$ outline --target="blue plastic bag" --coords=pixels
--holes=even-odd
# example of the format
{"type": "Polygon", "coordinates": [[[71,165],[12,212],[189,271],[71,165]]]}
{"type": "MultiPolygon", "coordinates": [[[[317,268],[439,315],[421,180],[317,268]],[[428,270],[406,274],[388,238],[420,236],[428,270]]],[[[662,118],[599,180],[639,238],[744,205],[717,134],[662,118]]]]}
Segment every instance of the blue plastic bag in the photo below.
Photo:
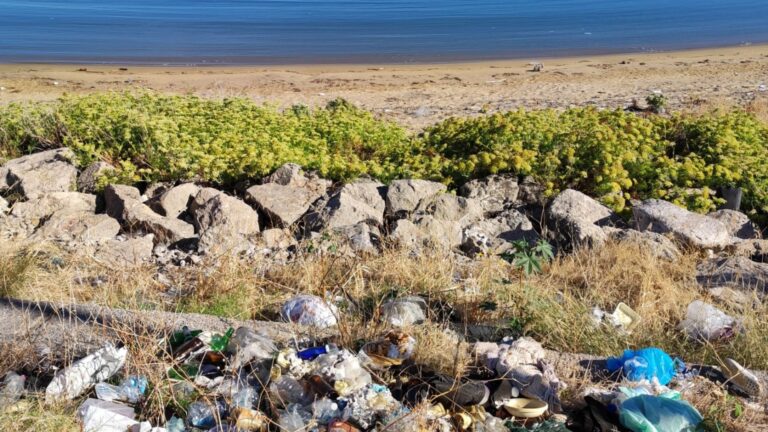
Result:
{"type": "Polygon", "coordinates": [[[693,432],[703,419],[699,412],[687,402],[663,397],[648,395],[642,395],[628,399],[622,403],[619,409],[619,420],[623,426],[634,432],[693,432]]]}
{"type": "Polygon", "coordinates": [[[607,368],[611,373],[621,370],[626,378],[631,381],[651,380],[655,377],[661,385],[667,385],[683,365],[680,360],[674,360],[665,352],[658,348],[645,348],[637,351],[630,350],[626,350],[621,357],[617,357],[608,358],[607,363],[607,368]]]}

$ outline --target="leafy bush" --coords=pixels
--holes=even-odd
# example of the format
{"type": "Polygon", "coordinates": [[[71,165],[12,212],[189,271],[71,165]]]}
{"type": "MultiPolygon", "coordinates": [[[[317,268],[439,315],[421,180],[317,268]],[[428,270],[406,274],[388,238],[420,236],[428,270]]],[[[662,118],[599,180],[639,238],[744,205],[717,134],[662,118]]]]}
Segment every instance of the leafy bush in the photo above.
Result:
{"type": "Polygon", "coordinates": [[[84,165],[96,159],[104,159],[119,166],[122,181],[197,179],[220,183],[229,183],[248,178],[265,176],[286,162],[295,162],[333,179],[349,179],[367,172],[385,180],[405,174],[399,160],[411,149],[405,130],[393,124],[377,120],[369,113],[342,102],[331,103],[329,108],[313,111],[296,109],[282,113],[272,108],[260,106],[243,99],[215,101],[194,97],[162,96],[151,93],[109,93],[80,97],[66,96],[50,107],[38,104],[24,105],[13,104],[0,110],[0,148],[7,156],[56,145],[72,147],[84,165]]]}
{"type": "Polygon", "coordinates": [[[474,118],[451,118],[426,129],[420,136],[409,135],[403,127],[378,119],[341,99],[330,102],[324,110],[297,106],[283,112],[242,99],[206,100],[191,96],[164,96],[153,93],[110,93],[85,96],[67,96],[54,103],[11,104],[0,108],[0,159],[51,147],[69,146],[78,154],[82,166],[101,158],[119,167],[112,181],[126,182],[194,179],[224,184],[265,176],[286,162],[294,162],[334,180],[347,180],[366,173],[383,181],[408,177],[427,178],[457,186],[470,179],[497,173],[529,174],[542,183],[550,196],[568,187],[588,193],[619,212],[626,209],[629,199],[664,198],[698,211],[712,211],[720,201],[715,192],[724,187],[742,187],[744,208],[755,213],[768,213],[768,140],[768,126],[745,112],[714,113],[702,116],[642,116],[627,112],[579,108],[527,112],[522,110],[474,118]]]}

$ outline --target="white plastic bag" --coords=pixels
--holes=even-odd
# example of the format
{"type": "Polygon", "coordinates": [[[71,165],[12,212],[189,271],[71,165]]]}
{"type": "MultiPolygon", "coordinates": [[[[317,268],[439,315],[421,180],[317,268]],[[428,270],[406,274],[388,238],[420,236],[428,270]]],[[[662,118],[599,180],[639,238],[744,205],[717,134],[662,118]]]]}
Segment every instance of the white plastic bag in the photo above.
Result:
{"type": "Polygon", "coordinates": [[[685,319],[679,326],[693,339],[704,341],[713,341],[727,339],[733,336],[737,329],[739,324],[736,319],[726,314],[712,305],[699,300],[696,300],[689,304],[685,319]]]}
{"type": "Polygon", "coordinates": [[[319,328],[327,328],[336,325],[338,312],[335,306],[327,304],[322,298],[311,295],[300,295],[292,298],[284,304],[281,310],[281,314],[284,320],[301,325],[312,326],[319,328]]]}

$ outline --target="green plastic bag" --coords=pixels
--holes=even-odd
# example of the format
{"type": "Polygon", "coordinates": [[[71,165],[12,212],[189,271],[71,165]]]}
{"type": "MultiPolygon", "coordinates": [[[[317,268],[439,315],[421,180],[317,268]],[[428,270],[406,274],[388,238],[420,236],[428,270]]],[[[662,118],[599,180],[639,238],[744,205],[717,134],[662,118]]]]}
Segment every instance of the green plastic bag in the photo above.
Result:
{"type": "Polygon", "coordinates": [[[622,425],[634,432],[694,432],[703,419],[699,412],[687,402],[663,397],[647,395],[642,395],[628,399],[621,404],[619,411],[619,418],[622,425]]]}

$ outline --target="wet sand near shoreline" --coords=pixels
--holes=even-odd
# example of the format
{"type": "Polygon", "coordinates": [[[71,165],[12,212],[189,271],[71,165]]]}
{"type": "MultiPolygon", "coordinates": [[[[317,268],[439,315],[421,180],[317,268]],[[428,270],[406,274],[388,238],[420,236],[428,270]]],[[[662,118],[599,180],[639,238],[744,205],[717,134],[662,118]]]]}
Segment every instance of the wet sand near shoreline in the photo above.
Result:
{"type": "Polygon", "coordinates": [[[592,105],[604,108],[625,107],[635,99],[642,101],[650,92],[661,91],[668,97],[672,109],[705,109],[768,103],[768,45],[657,53],[646,53],[547,59],[486,61],[473,63],[400,65],[329,65],[164,67],[156,66],[0,64],[0,103],[34,100],[52,100],[64,94],[146,89],[173,94],[192,94],[208,98],[246,97],[260,103],[268,103],[282,108],[297,104],[320,106],[337,97],[342,97],[385,118],[396,121],[414,130],[451,116],[468,116],[501,110],[592,105]],[[532,72],[531,62],[541,62],[544,67],[542,72],[532,72]]]}

